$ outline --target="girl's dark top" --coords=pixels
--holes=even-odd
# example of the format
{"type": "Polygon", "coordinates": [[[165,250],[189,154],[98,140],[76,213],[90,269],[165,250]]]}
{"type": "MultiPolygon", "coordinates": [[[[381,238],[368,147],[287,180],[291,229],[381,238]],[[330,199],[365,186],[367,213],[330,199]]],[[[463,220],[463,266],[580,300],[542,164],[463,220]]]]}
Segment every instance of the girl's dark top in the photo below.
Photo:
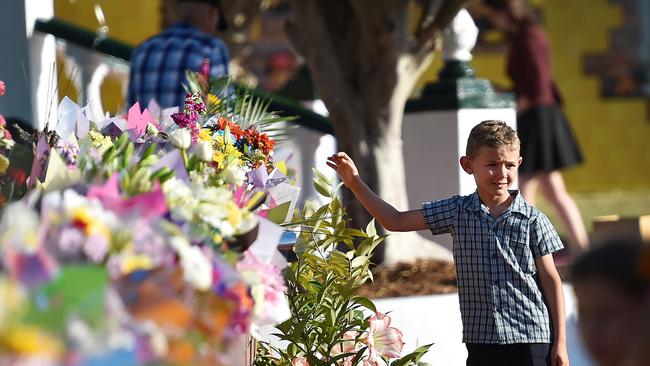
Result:
{"type": "Polygon", "coordinates": [[[514,84],[515,93],[518,99],[524,97],[528,99],[531,107],[538,106],[560,106],[562,102],[561,96],[551,74],[550,53],[550,45],[547,37],[541,27],[535,24],[530,23],[522,25],[516,33],[512,35],[511,44],[508,58],[507,71],[514,84]]]}

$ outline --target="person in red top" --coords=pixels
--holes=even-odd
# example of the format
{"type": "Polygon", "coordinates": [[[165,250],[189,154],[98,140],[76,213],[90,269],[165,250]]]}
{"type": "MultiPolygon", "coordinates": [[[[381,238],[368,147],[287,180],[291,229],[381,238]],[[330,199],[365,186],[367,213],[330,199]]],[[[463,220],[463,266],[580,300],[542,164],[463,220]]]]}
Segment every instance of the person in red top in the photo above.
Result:
{"type": "Polygon", "coordinates": [[[524,198],[533,205],[538,189],[555,210],[567,233],[572,252],[579,253],[588,247],[588,236],[579,211],[574,201],[567,191],[560,170],[582,163],[582,154],[562,109],[563,101],[558,88],[551,73],[551,61],[549,40],[540,25],[536,22],[531,10],[527,6],[524,0],[484,0],[490,21],[496,28],[505,32],[509,40],[509,51],[507,60],[507,72],[513,83],[517,104],[517,129],[521,144],[521,154],[523,161],[519,169],[520,173],[519,185],[524,198]]]}

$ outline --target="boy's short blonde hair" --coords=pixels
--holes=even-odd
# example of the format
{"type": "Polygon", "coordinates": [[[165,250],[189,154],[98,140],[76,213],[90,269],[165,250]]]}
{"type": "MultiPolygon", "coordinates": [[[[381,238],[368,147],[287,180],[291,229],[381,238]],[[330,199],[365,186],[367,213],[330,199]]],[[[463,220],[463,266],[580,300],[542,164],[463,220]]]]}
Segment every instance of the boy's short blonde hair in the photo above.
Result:
{"type": "Polygon", "coordinates": [[[519,150],[520,148],[520,141],[515,130],[508,126],[505,122],[497,120],[486,120],[475,126],[471,131],[467,141],[466,152],[466,156],[471,158],[477,155],[481,147],[490,147],[495,148],[503,146],[519,150]]]}

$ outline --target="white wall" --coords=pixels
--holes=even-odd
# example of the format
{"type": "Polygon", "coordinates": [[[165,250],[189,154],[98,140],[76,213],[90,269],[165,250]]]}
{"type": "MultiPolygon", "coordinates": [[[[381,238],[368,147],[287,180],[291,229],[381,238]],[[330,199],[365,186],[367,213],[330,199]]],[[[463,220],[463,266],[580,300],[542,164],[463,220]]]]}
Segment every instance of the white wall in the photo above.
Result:
{"type": "MultiPolygon", "coordinates": [[[[405,344],[402,354],[407,354],[422,345],[434,343],[429,352],[423,357],[422,361],[435,365],[453,366],[465,366],[467,352],[462,340],[462,327],[457,293],[451,294],[424,296],[381,299],[375,300],[376,309],[384,313],[389,312],[392,320],[391,325],[401,330],[403,334],[405,344]]],[[[594,365],[587,355],[580,339],[577,326],[577,313],[574,293],[571,285],[565,283],[564,288],[567,328],[567,344],[571,366],[590,366],[594,365]]]]}
{"type": "MultiPolygon", "coordinates": [[[[419,209],[422,202],[449,197],[456,194],[467,195],[475,191],[476,187],[472,176],[467,174],[460,168],[459,159],[465,152],[467,138],[472,128],[481,121],[493,119],[505,121],[508,125],[516,129],[516,114],[514,109],[463,109],[446,111],[430,111],[411,113],[405,115],[403,126],[403,142],[406,184],[409,204],[409,209],[419,209]]],[[[421,231],[421,235],[451,250],[452,244],[450,235],[433,236],[429,231],[421,231]]],[[[412,255],[417,256],[417,252],[412,255]]]]}

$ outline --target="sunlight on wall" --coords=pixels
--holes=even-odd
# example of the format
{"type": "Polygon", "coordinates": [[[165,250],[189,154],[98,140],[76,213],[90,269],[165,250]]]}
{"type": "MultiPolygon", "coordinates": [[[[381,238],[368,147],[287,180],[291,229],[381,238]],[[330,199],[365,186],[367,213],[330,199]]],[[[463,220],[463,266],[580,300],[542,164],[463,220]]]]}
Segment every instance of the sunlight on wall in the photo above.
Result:
{"type": "MultiPolygon", "coordinates": [[[[566,101],[566,111],[585,155],[585,165],[564,172],[569,191],[602,191],[614,189],[650,189],[650,116],[646,114],[645,100],[641,98],[601,98],[599,79],[592,75],[585,75],[583,67],[586,52],[598,52],[608,48],[609,32],[621,22],[621,9],[615,4],[607,0],[548,0],[540,3],[543,8],[546,29],[551,40],[554,74],[566,101]]],[[[478,76],[489,79],[501,85],[511,84],[505,75],[505,56],[498,54],[477,54],[472,62],[478,76]]],[[[442,63],[438,56],[419,84],[436,79],[442,63]]]]}

